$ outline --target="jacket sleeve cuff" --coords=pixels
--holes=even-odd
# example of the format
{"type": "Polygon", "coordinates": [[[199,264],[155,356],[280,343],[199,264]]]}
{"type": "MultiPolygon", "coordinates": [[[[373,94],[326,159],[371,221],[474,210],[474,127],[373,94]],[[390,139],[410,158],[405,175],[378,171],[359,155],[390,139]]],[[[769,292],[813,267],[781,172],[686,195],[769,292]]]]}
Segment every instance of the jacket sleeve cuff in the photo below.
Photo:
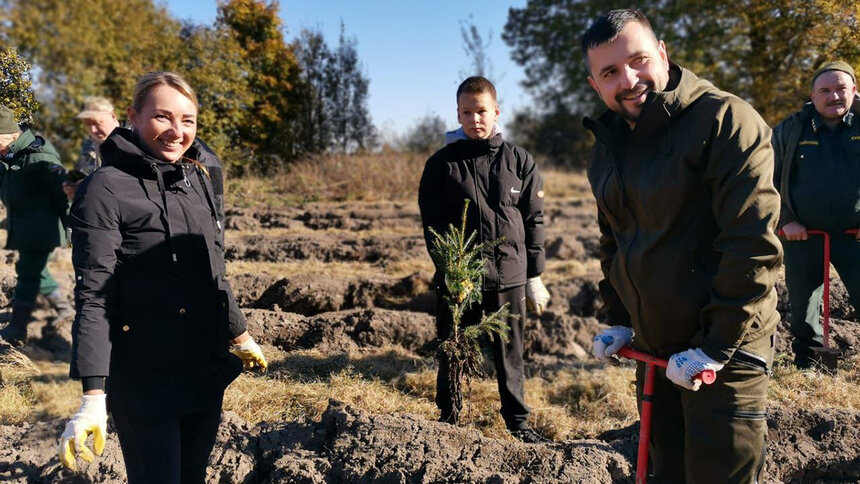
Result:
{"type": "Polygon", "coordinates": [[[106,387],[105,382],[105,377],[99,376],[93,377],[86,377],[82,378],[82,383],[83,391],[85,392],[93,390],[100,390],[104,391],[106,387]]]}

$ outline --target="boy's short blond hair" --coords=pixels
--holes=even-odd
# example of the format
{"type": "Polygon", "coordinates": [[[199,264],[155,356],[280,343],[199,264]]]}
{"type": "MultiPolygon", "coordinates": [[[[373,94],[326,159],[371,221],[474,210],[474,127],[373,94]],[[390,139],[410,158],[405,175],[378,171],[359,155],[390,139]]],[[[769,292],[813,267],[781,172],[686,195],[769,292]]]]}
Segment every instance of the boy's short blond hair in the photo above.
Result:
{"type": "Polygon", "coordinates": [[[463,81],[458,87],[456,96],[459,103],[460,94],[467,93],[476,94],[487,93],[491,94],[493,100],[497,100],[496,90],[492,82],[481,76],[471,76],[463,81]]]}

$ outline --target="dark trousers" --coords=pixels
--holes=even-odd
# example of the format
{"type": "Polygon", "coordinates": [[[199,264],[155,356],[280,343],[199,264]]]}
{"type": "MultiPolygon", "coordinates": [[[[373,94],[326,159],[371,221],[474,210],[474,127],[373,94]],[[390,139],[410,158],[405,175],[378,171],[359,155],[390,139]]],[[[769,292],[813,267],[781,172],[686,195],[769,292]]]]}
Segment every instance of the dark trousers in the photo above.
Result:
{"type": "Polygon", "coordinates": [[[58,288],[58,284],[47,270],[47,262],[52,251],[18,251],[18,260],[15,266],[17,278],[14,296],[16,300],[25,302],[34,303],[38,294],[49,294],[58,288]]]}
{"type": "MultiPolygon", "coordinates": [[[[652,464],[649,468],[654,475],[648,479],[649,484],[664,483],[682,483],[747,484],[760,482],[759,478],[764,462],[766,427],[766,392],[769,378],[765,369],[741,366],[733,361],[717,373],[717,381],[711,385],[703,385],[696,393],[679,387],[665,377],[665,370],[658,368],[655,376],[649,449],[652,464]]],[[[644,380],[644,363],[637,366],[637,399],[641,403],[644,380]]]]}
{"type": "MultiPolygon", "coordinates": [[[[819,235],[811,235],[807,241],[787,241],[783,243],[785,258],[786,282],[789,297],[791,330],[794,337],[792,345],[796,363],[803,366],[808,365],[813,353],[811,348],[823,346],[823,330],[820,319],[823,289],[823,237],[819,235]]],[[[860,308],[858,298],[860,298],[860,244],[853,235],[843,234],[833,234],[831,238],[831,262],[838,273],[848,292],[851,304],[856,308],[860,308]]]]}
{"type": "Polygon", "coordinates": [[[221,415],[221,400],[216,405],[199,412],[178,418],[155,421],[131,418],[120,412],[112,412],[112,418],[119,440],[126,468],[129,484],[204,484],[209,456],[214,446],[221,415]]]}
{"type": "MultiPolygon", "coordinates": [[[[479,323],[482,312],[489,313],[497,310],[507,302],[510,314],[507,323],[511,329],[509,342],[505,343],[499,338],[493,338],[489,343],[492,349],[501,403],[501,413],[507,427],[512,430],[524,428],[530,411],[524,402],[523,330],[526,316],[525,285],[500,291],[484,292],[482,306],[474,305],[464,313],[461,325],[467,326],[479,323]]],[[[442,361],[437,375],[436,396],[436,403],[443,416],[451,414],[452,403],[449,391],[448,368],[447,362],[442,361]]],[[[446,339],[451,331],[452,314],[440,294],[437,298],[437,337],[441,340],[446,339]]]]}

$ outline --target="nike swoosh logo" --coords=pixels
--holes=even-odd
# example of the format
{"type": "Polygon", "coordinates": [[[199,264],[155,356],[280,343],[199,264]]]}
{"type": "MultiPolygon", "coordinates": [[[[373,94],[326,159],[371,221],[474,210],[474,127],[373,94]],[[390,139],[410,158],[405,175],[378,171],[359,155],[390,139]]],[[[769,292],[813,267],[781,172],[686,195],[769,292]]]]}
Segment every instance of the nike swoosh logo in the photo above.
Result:
{"type": "Polygon", "coordinates": [[[520,190],[516,190],[512,187],[511,186],[510,191],[513,194],[517,194],[521,192],[520,190]]]}

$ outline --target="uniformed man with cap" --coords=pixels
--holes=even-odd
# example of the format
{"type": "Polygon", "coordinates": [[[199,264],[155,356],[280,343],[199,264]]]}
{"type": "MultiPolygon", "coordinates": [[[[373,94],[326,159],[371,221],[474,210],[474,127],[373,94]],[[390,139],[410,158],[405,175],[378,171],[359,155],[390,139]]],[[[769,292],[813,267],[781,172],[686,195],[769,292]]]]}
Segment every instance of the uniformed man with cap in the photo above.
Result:
{"type": "Polygon", "coordinates": [[[22,130],[17,123],[14,113],[7,107],[0,105],[0,197],[7,210],[6,230],[7,234],[6,249],[18,251],[18,258],[15,267],[17,277],[11,319],[8,325],[0,331],[0,337],[13,344],[23,344],[27,335],[27,325],[30,321],[37,295],[43,294],[56,311],[59,319],[72,318],[74,312],[45,265],[53,249],[65,243],[65,234],[62,223],[68,208],[68,200],[61,185],[66,178],[66,171],[61,164],[58,153],[48,141],[27,129],[22,130]]]}
{"type": "Polygon", "coordinates": [[[847,289],[852,305],[860,308],[860,235],[845,234],[846,230],[860,228],[860,118],[856,115],[860,109],[854,69],[847,62],[837,61],[825,64],[812,75],[810,101],[803,108],[780,123],[773,132],[776,170],[774,183],[782,197],[779,227],[784,233],[785,269],[791,311],[790,322],[794,340],[792,344],[796,365],[801,368],[810,367],[814,347],[821,347],[823,343],[822,326],[819,319],[823,288],[823,237],[809,236],[806,230],[815,229],[831,233],[831,260],[847,289]]]}

